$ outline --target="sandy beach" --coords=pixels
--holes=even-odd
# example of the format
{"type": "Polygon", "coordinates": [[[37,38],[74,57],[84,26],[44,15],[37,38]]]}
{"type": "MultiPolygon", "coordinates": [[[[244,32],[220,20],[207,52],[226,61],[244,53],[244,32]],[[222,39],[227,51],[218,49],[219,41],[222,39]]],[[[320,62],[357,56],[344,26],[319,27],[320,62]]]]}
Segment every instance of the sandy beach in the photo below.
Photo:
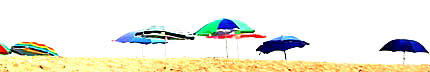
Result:
{"type": "Polygon", "coordinates": [[[0,56],[0,64],[1,72],[69,72],[137,72],[157,72],[161,71],[174,72],[217,72],[221,71],[232,72],[361,72],[426,72],[430,72],[430,66],[427,64],[414,65],[410,64],[403,65],[399,64],[355,64],[339,63],[319,62],[297,61],[271,60],[260,60],[238,59],[212,58],[107,58],[109,57],[102,58],[80,57],[59,57],[37,56],[29,57],[31,56],[0,56]]]}

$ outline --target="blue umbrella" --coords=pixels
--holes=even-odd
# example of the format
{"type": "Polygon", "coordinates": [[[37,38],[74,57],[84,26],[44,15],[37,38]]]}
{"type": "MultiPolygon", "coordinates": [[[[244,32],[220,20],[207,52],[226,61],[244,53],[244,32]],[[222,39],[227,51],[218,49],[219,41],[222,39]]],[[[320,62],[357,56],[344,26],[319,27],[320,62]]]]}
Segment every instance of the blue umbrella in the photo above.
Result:
{"type": "MultiPolygon", "coordinates": [[[[262,46],[261,44],[256,50],[257,51],[259,51],[265,54],[267,54],[274,51],[283,51],[284,53],[285,59],[286,61],[286,55],[285,51],[289,49],[297,47],[302,48],[306,45],[308,45],[310,44],[304,41],[302,41],[297,38],[293,36],[281,36],[276,38],[275,38],[269,41],[264,42],[262,46]]],[[[259,56],[261,54],[260,52],[259,56]]]]}
{"type": "Polygon", "coordinates": [[[157,38],[145,38],[141,36],[136,36],[136,33],[138,32],[130,32],[122,36],[116,40],[114,41],[122,43],[128,43],[126,42],[130,43],[134,43],[145,44],[145,45],[150,44],[165,44],[167,43],[166,40],[157,38]]]}
{"type": "Polygon", "coordinates": [[[423,44],[422,46],[419,42],[413,40],[403,39],[396,39],[394,40],[393,40],[384,45],[380,50],[381,51],[393,51],[391,52],[399,51],[403,51],[404,55],[403,56],[403,65],[405,61],[405,52],[412,52],[414,53],[419,52],[430,53],[424,48],[423,44]]]}

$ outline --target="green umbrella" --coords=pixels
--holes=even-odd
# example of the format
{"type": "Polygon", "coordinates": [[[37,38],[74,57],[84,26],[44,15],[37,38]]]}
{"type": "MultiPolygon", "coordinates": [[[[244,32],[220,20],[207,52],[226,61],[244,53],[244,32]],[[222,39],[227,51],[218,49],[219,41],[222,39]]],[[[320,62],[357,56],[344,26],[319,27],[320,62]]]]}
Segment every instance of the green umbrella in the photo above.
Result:
{"type": "MultiPolygon", "coordinates": [[[[233,32],[234,32],[234,34],[250,33],[254,33],[256,31],[251,28],[245,23],[241,21],[237,20],[235,20],[223,18],[223,19],[213,21],[208,24],[207,24],[197,31],[194,35],[201,36],[223,36],[227,37],[227,35],[233,32]]],[[[228,59],[227,43],[227,40],[225,37],[226,45],[226,53],[228,59]]]]}

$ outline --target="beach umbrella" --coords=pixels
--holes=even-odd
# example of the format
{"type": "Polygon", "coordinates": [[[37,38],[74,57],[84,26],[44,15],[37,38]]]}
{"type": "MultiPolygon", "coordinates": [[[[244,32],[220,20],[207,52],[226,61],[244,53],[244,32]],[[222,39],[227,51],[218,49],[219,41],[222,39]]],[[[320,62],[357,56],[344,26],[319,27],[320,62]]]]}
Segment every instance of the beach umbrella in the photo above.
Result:
{"type": "Polygon", "coordinates": [[[293,36],[281,36],[276,38],[275,38],[269,41],[264,42],[262,46],[261,44],[256,50],[256,51],[260,51],[260,52],[259,56],[261,53],[266,54],[267,54],[274,51],[283,51],[284,53],[284,57],[286,61],[286,55],[285,51],[289,49],[297,47],[302,48],[306,45],[308,45],[310,44],[304,41],[300,40],[297,38],[293,36]]]}
{"type": "Polygon", "coordinates": [[[25,51],[29,51],[31,52],[38,51],[34,53],[40,52],[47,53],[49,55],[54,56],[58,56],[58,55],[54,49],[45,45],[46,44],[40,44],[36,42],[21,42],[16,44],[11,48],[19,49],[23,49],[25,51]]]}
{"type": "Polygon", "coordinates": [[[419,52],[430,53],[424,48],[423,44],[422,46],[419,42],[413,40],[403,39],[397,39],[393,40],[384,45],[379,51],[393,51],[391,52],[399,51],[403,51],[403,65],[405,61],[405,53],[407,52],[411,52],[415,53],[419,52]]]}
{"type": "Polygon", "coordinates": [[[36,42],[21,42],[19,43],[18,43],[13,46],[12,45],[11,51],[20,55],[33,56],[58,56],[58,55],[54,49],[43,44],[40,44],[36,42]]]}
{"type": "MultiPolygon", "coordinates": [[[[139,36],[136,35],[137,32],[135,30],[134,32],[130,32],[126,34],[115,40],[114,41],[122,43],[137,43],[146,45],[151,44],[164,44],[168,43],[163,39],[157,38],[146,38],[139,36]]],[[[143,51],[143,47],[142,50],[143,51]]],[[[143,52],[142,53],[143,56],[143,52]]]]}
{"type": "MultiPolygon", "coordinates": [[[[227,38],[231,38],[235,37],[237,39],[250,37],[261,38],[265,38],[265,36],[254,34],[244,34],[247,33],[254,33],[255,31],[246,24],[245,23],[238,20],[235,20],[223,18],[223,19],[213,21],[208,24],[207,24],[201,28],[196,32],[194,34],[198,36],[206,36],[206,38],[223,39],[225,39],[226,45],[226,54],[228,59],[227,41],[227,38]]],[[[236,48],[238,49],[238,47],[236,48]]],[[[236,50],[238,51],[240,50],[236,50]]],[[[239,55],[239,52],[238,53],[239,55]]]]}
{"type": "MultiPolygon", "coordinates": [[[[194,36],[188,32],[184,32],[177,30],[168,30],[164,28],[166,27],[162,26],[150,26],[149,28],[142,30],[137,33],[137,35],[139,35],[146,38],[158,38],[163,39],[167,41],[168,40],[194,40],[194,36]]],[[[166,56],[167,44],[165,46],[165,52],[164,56],[166,56]]]]}
{"type": "Polygon", "coordinates": [[[4,44],[0,42],[0,54],[3,55],[7,55],[11,53],[10,48],[9,48],[4,44]]]}

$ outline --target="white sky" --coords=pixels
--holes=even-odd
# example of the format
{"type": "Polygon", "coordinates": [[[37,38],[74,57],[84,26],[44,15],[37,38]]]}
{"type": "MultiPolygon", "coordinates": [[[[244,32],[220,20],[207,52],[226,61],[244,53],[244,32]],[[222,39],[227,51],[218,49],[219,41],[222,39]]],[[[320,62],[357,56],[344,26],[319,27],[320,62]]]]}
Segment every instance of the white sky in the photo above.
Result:
{"type": "MultiPolygon", "coordinates": [[[[62,56],[72,56],[123,57],[133,57],[142,55],[142,47],[145,57],[163,57],[164,45],[152,45],[126,44],[114,43],[110,41],[116,39],[130,31],[142,29],[152,25],[163,25],[169,28],[177,28],[188,31],[194,32],[209,22],[222,18],[236,19],[245,22],[258,33],[268,35],[267,39],[251,39],[253,38],[239,40],[240,58],[283,60],[283,52],[275,52],[265,55],[258,56],[258,52],[254,50],[263,42],[282,35],[290,35],[295,36],[302,40],[309,42],[311,45],[300,48],[292,49],[287,51],[287,59],[292,60],[321,61],[336,62],[363,63],[382,63],[397,64],[402,63],[402,52],[379,52],[378,50],[386,43],[391,40],[399,38],[416,40],[426,47],[430,47],[430,37],[428,25],[430,22],[430,1],[426,0],[360,0],[356,1],[334,0],[307,0],[285,1],[252,1],[248,0],[240,1],[225,1],[221,0],[213,1],[191,0],[151,1],[129,0],[75,0],[69,1],[47,0],[22,0],[18,1],[12,0],[7,1],[1,0],[0,5],[0,42],[4,43],[10,46],[16,43],[26,41],[33,41],[44,44],[54,48],[62,56]]],[[[184,56],[193,57],[225,56],[225,44],[224,40],[217,40],[211,39],[199,38],[194,41],[171,41],[167,46],[167,57],[180,57],[184,56]]],[[[406,63],[411,64],[430,64],[430,55],[423,53],[406,53],[407,58],[406,63]]],[[[236,40],[232,39],[228,42],[230,58],[236,58],[236,40]]]]}

